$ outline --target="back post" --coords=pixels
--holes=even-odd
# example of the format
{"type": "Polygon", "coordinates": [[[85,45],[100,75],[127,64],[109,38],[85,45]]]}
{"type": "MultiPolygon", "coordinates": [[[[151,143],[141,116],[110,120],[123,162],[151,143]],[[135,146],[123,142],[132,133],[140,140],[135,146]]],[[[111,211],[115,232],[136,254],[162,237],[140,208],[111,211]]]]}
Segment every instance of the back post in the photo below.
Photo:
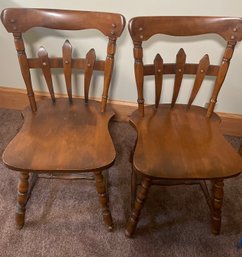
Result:
{"type": "Polygon", "coordinates": [[[210,101],[207,111],[207,117],[211,117],[212,114],[214,110],[217,100],[218,95],[220,90],[222,86],[228,70],[231,58],[232,58],[235,46],[237,42],[235,41],[228,41],[227,46],[226,48],[223,56],[221,65],[216,79],[215,84],[210,101]]]}
{"type": "Polygon", "coordinates": [[[143,58],[143,53],[142,42],[140,41],[134,41],[134,46],[133,53],[135,61],[134,65],[135,73],[136,84],[137,86],[138,98],[137,100],[139,112],[141,116],[144,116],[144,102],[143,89],[144,77],[143,58]]]}
{"type": "Polygon", "coordinates": [[[30,70],[27,57],[26,55],[24,43],[22,38],[22,34],[18,32],[19,33],[13,33],[14,40],[17,53],[21,71],[25,84],[26,84],[27,94],[32,111],[35,112],[37,111],[37,107],[33,90],[32,86],[30,70]]]}
{"type": "MultiPolygon", "coordinates": [[[[101,103],[101,112],[105,112],[106,108],[107,101],[108,97],[108,93],[111,79],[113,69],[114,61],[114,57],[116,49],[116,37],[109,37],[109,40],[107,48],[107,55],[105,63],[104,74],[104,83],[102,96],[101,103]]],[[[114,28],[117,26],[114,24],[112,24],[112,27],[114,28]]],[[[114,31],[111,32],[115,33],[114,31]]]]}

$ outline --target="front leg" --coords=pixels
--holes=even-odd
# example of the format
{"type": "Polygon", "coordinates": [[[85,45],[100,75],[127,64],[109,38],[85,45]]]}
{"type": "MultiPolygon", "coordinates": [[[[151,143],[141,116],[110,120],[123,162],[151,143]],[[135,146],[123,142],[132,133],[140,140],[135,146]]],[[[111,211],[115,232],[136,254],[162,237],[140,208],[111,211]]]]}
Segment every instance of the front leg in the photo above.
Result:
{"type": "Polygon", "coordinates": [[[141,211],[143,207],[145,201],[147,197],[149,189],[151,185],[152,180],[151,179],[147,177],[143,177],[142,179],[140,188],[137,193],[133,208],[132,207],[131,215],[128,221],[126,228],[125,234],[127,237],[131,237],[135,232],[141,211]]]}
{"type": "Polygon", "coordinates": [[[212,214],[212,233],[216,235],[220,234],[221,226],[221,211],[223,203],[223,198],[224,194],[223,187],[224,186],[223,179],[217,179],[214,181],[213,188],[213,198],[212,203],[213,207],[212,214]]]}
{"type": "Polygon", "coordinates": [[[29,180],[29,173],[27,172],[20,172],[19,176],[18,191],[17,197],[16,216],[16,225],[18,229],[20,229],[24,226],[25,218],[25,209],[28,198],[28,193],[29,183],[28,178],[29,180]]]}
{"type": "Polygon", "coordinates": [[[101,171],[97,171],[99,172],[95,172],[96,185],[96,189],[99,195],[99,200],[101,204],[102,208],[103,220],[106,225],[107,225],[109,230],[111,231],[113,227],[113,223],[111,213],[109,209],[108,202],[108,197],[106,187],[106,185],[102,174],[101,171]]]}

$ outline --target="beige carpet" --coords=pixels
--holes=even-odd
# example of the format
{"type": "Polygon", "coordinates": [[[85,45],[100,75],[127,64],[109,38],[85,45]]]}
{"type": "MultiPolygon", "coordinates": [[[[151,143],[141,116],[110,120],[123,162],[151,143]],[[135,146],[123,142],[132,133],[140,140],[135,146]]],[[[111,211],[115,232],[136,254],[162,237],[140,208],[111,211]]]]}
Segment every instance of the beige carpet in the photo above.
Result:
{"type": "MultiPolygon", "coordinates": [[[[16,257],[21,256],[36,257],[41,256],[50,257],[79,256],[84,257],[91,256],[106,257],[110,256],[131,257],[175,256],[184,257],[190,256],[195,257],[201,256],[236,257],[242,256],[242,249],[238,249],[237,245],[242,235],[242,176],[225,181],[225,194],[222,225],[222,231],[220,236],[213,236],[210,232],[210,219],[208,207],[198,186],[153,187],[142,213],[135,238],[127,239],[123,233],[130,209],[130,176],[131,168],[128,160],[135,138],[135,131],[126,123],[117,123],[113,122],[110,126],[118,155],[115,165],[110,170],[110,204],[115,226],[114,232],[108,232],[102,222],[101,211],[93,182],[49,180],[38,180],[27,207],[25,227],[19,231],[14,228],[14,217],[17,182],[17,173],[6,169],[0,161],[0,257],[16,257]]],[[[0,154],[9,141],[17,132],[22,122],[20,112],[0,109],[0,154]]],[[[237,148],[242,139],[227,138],[237,148]]]]}

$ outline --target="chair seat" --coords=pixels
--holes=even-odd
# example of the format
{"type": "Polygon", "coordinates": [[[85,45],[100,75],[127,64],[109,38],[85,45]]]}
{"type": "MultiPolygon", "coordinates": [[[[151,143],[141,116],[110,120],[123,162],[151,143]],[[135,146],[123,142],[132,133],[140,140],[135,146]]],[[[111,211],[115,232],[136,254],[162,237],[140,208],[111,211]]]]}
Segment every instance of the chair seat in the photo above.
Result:
{"type": "Polygon", "coordinates": [[[52,172],[55,171],[92,171],[102,169],[108,167],[114,162],[115,156],[115,150],[109,133],[108,126],[110,119],[114,114],[112,111],[100,112],[100,103],[95,101],[90,101],[86,105],[82,99],[74,99],[71,105],[67,99],[59,97],[54,105],[50,99],[38,102],[38,110],[34,114],[29,107],[23,111],[24,123],[20,131],[7,147],[3,154],[3,162],[10,168],[15,170],[52,172]]]}
{"type": "Polygon", "coordinates": [[[136,110],[131,117],[131,123],[137,130],[138,137],[133,159],[134,167],[137,171],[154,178],[175,179],[208,179],[220,177],[229,177],[237,174],[242,171],[242,159],[225,139],[220,130],[220,119],[215,113],[209,120],[206,116],[206,109],[196,106],[192,106],[188,111],[185,105],[177,105],[171,109],[169,105],[160,105],[157,110],[152,106],[145,107],[145,116],[142,118],[136,110]]]}

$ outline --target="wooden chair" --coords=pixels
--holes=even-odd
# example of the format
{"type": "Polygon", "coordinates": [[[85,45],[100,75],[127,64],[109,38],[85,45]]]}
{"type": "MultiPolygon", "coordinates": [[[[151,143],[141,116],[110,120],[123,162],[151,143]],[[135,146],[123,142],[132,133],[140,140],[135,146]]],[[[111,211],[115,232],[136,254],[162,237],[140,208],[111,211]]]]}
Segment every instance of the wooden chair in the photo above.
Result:
{"type": "MultiPolygon", "coordinates": [[[[126,235],[130,237],[135,233],[141,210],[151,185],[155,184],[166,185],[173,185],[183,183],[199,183],[205,195],[212,214],[212,231],[215,235],[220,233],[221,221],[221,211],[223,199],[223,179],[240,174],[242,170],[242,160],[232,147],[224,138],[220,130],[220,118],[214,112],[215,104],[229,66],[236,43],[242,39],[242,20],[238,18],[208,17],[135,17],[129,21],[129,29],[134,45],[135,73],[138,95],[138,109],[132,115],[130,121],[137,132],[137,140],[133,155],[132,190],[133,208],[126,229],[126,235]],[[210,33],[218,34],[227,43],[220,65],[211,65],[207,53],[197,64],[191,63],[186,63],[186,52],[181,48],[177,54],[175,63],[165,63],[159,53],[155,56],[153,64],[143,64],[143,48],[142,43],[149,40],[154,35],[163,33],[163,37],[155,37],[155,44],[160,39],[164,39],[165,35],[169,35],[169,45],[174,38],[177,45],[179,36],[193,36],[193,41],[199,35],[206,34],[206,39],[210,33]],[[211,97],[207,108],[193,105],[195,99],[203,81],[206,76],[215,76],[215,83],[212,89],[211,97]],[[162,88],[163,76],[174,74],[174,85],[171,103],[160,104],[160,99],[162,88]],[[155,85],[155,105],[144,105],[144,77],[154,75],[155,85]],[[187,104],[176,103],[183,78],[186,74],[195,76],[192,91],[186,89],[189,99],[187,104]],[[210,197],[206,183],[210,179],[213,183],[213,193],[210,197]],[[140,186],[136,192],[138,174],[141,179],[140,186]]],[[[145,45],[152,46],[149,42],[145,45]]]]}
{"type": "Polygon", "coordinates": [[[2,11],[1,19],[7,31],[13,34],[21,71],[27,90],[30,106],[23,111],[24,123],[20,131],[9,144],[3,154],[3,161],[6,166],[13,170],[19,171],[19,179],[16,216],[16,223],[18,228],[22,228],[24,224],[26,203],[30,192],[29,174],[48,174],[51,178],[61,173],[65,179],[70,173],[70,178],[76,178],[75,173],[90,172],[95,173],[96,187],[102,208],[104,222],[111,231],[113,224],[108,204],[108,196],[106,190],[105,182],[102,172],[114,163],[116,153],[108,128],[109,121],[114,115],[113,111],[106,108],[109,88],[113,67],[116,41],[123,31],[125,24],[125,18],[120,14],[96,12],[62,10],[40,9],[8,8],[2,11]],[[44,47],[40,47],[36,57],[30,59],[25,52],[25,42],[22,37],[23,33],[37,27],[44,27],[50,29],[50,34],[57,30],[77,30],[80,34],[82,30],[95,29],[101,32],[100,36],[107,39],[106,60],[97,60],[95,50],[91,49],[84,58],[73,58],[72,53],[72,47],[68,39],[60,49],[63,53],[62,57],[49,57],[44,47]],[[31,69],[41,69],[51,97],[36,103],[32,86],[31,69]],[[103,90],[101,101],[90,100],[88,96],[91,79],[94,71],[99,71],[104,75],[103,90]],[[53,68],[62,70],[64,75],[68,97],[56,97],[54,90],[54,84],[52,80],[52,73],[53,68]],[[72,97],[72,70],[78,70],[84,74],[84,99],[72,97]]]}

